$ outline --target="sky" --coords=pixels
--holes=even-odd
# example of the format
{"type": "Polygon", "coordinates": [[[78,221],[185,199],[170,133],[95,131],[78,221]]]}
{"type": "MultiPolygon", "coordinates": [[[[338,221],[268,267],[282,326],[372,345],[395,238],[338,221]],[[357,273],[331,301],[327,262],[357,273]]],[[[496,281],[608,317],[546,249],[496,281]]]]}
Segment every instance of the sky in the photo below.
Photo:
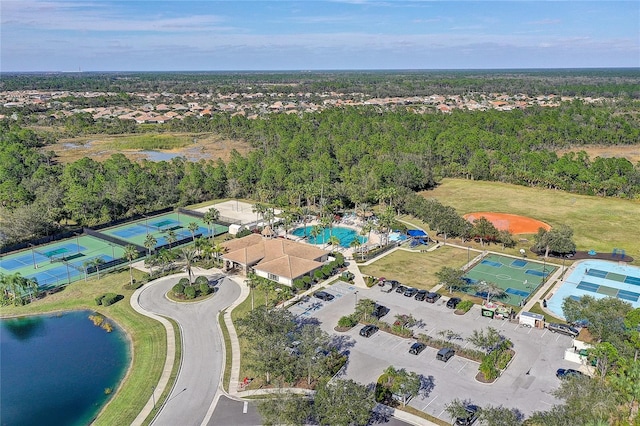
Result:
{"type": "Polygon", "coordinates": [[[224,71],[249,70],[466,69],[640,67],[640,1],[525,1],[327,0],[318,1],[186,0],[113,1],[109,0],[1,0],[0,5],[0,72],[91,71],[224,71]]]}

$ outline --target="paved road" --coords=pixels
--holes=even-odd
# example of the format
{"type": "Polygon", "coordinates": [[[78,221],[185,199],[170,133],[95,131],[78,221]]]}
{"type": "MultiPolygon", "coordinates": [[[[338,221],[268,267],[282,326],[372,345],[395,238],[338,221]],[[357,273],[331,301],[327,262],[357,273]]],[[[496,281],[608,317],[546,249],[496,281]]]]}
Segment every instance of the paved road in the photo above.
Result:
{"type": "Polygon", "coordinates": [[[218,283],[218,290],[214,297],[201,302],[185,304],[171,301],[164,296],[180,277],[167,277],[158,280],[141,292],[139,299],[140,306],[146,310],[173,319],[178,323],[182,337],[182,354],[183,358],[179,374],[174,387],[166,402],[153,423],[158,426],[193,425],[200,425],[207,420],[210,415],[209,410],[218,390],[222,370],[223,350],[222,341],[217,324],[217,316],[219,311],[230,305],[240,295],[240,287],[230,279],[224,278],[218,283]]]}

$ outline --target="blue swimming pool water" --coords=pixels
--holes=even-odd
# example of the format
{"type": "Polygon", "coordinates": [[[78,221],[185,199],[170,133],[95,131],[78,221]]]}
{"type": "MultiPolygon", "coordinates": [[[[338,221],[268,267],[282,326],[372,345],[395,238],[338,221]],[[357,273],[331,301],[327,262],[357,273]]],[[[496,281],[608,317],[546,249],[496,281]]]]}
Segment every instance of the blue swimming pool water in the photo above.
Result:
{"type": "Polygon", "coordinates": [[[564,282],[553,294],[547,302],[547,306],[558,318],[564,318],[562,307],[563,300],[568,297],[578,298],[587,295],[597,298],[608,297],[596,291],[603,286],[618,291],[617,297],[631,304],[635,308],[640,308],[640,285],[634,283],[640,281],[640,267],[600,260],[588,260],[577,263],[572,273],[566,277],[564,282]],[[622,281],[606,278],[607,274],[614,274],[627,277],[622,281]]]}
{"type": "Polygon", "coordinates": [[[340,246],[346,248],[350,247],[351,242],[357,238],[361,243],[367,242],[367,238],[362,236],[358,236],[356,231],[352,229],[344,227],[334,227],[330,229],[324,229],[322,233],[315,238],[310,235],[313,226],[307,226],[305,227],[297,228],[293,230],[292,234],[299,237],[307,236],[307,241],[312,244],[326,244],[331,235],[336,236],[340,241],[340,246]]]}

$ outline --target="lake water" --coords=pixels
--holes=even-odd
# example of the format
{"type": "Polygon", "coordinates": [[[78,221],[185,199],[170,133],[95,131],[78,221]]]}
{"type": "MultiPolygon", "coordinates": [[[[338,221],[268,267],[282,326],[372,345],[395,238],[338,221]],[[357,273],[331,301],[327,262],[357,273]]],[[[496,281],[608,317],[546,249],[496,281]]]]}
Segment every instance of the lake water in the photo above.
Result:
{"type": "Polygon", "coordinates": [[[36,316],[20,319],[5,319],[0,321],[0,424],[16,426],[27,425],[88,425],[112,395],[105,394],[105,389],[110,388],[115,392],[130,363],[129,345],[124,333],[114,326],[114,330],[110,333],[94,325],[88,318],[90,311],[79,311],[52,315],[36,316]]]}

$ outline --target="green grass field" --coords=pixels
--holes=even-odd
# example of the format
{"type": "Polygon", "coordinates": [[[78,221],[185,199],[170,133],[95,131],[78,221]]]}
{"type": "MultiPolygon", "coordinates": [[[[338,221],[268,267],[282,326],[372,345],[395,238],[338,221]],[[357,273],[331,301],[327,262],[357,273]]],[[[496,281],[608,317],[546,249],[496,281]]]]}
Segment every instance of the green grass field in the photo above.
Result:
{"type": "MultiPolygon", "coordinates": [[[[420,193],[427,198],[435,198],[443,204],[453,206],[460,215],[476,211],[489,211],[518,214],[541,220],[553,226],[565,224],[574,230],[574,240],[579,251],[593,249],[599,252],[610,252],[615,248],[625,249],[626,253],[634,258],[633,265],[640,265],[640,240],[635,233],[629,231],[637,228],[640,215],[640,200],[629,200],[579,195],[559,191],[525,187],[501,183],[455,179],[444,179],[441,184],[433,190],[420,193]]],[[[491,245],[488,250],[498,250],[491,245]]],[[[533,239],[529,237],[529,243],[533,244],[533,239]]]]}
{"type": "Polygon", "coordinates": [[[194,138],[188,135],[154,134],[146,134],[142,135],[128,135],[116,138],[110,138],[107,148],[119,150],[167,150],[181,148],[191,143],[194,138]]]}

